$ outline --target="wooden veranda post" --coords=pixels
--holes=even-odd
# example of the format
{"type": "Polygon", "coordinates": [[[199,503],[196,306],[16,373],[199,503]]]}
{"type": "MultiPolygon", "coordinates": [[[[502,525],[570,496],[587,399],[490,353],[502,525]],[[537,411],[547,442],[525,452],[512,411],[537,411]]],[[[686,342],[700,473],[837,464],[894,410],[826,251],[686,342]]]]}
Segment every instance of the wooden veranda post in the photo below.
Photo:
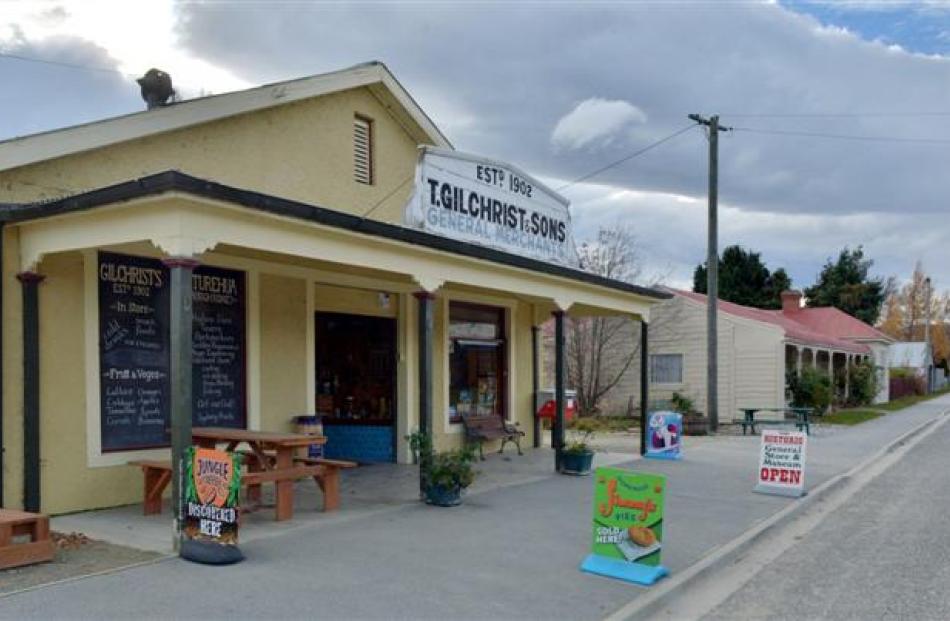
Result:
{"type": "MultiPolygon", "coordinates": [[[[419,433],[426,437],[431,437],[432,431],[432,389],[433,305],[434,295],[426,291],[418,291],[413,294],[418,302],[418,340],[419,372],[419,433]]],[[[419,455],[420,465],[420,493],[424,494],[425,488],[425,473],[431,456],[425,445],[419,455]]]]}
{"type": "Polygon", "coordinates": [[[565,392],[566,370],[564,318],[565,314],[562,310],[553,312],[555,320],[555,399],[556,411],[552,433],[555,452],[555,468],[557,472],[561,471],[564,436],[565,412],[565,392]]]}
{"type": "Polygon", "coordinates": [[[182,512],[182,461],[186,448],[192,444],[192,354],[193,308],[192,274],[198,262],[188,257],[170,257],[163,262],[169,268],[170,284],[170,357],[172,476],[173,536],[173,549],[178,550],[181,544],[182,512]]]}
{"type": "Polygon", "coordinates": [[[532,388],[533,418],[534,428],[533,447],[538,449],[541,445],[541,434],[542,430],[541,419],[538,414],[539,406],[540,406],[538,397],[540,386],[539,345],[540,340],[539,338],[540,326],[532,326],[532,388]]]}
{"type": "Polygon", "coordinates": [[[641,321],[640,364],[641,403],[640,414],[640,455],[646,454],[647,423],[649,404],[649,377],[648,328],[648,322],[641,321]]]}
{"type": "Polygon", "coordinates": [[[39,354],[39,312],[38,287],[45,277],[33,272],[22,272],[16,276],[22,286],[23,371],[23,433],[24,485],[23,506],[26,511],[38,513],[41,509],[40,462],[40,394],[39,375],[40,371],[39,354]]]}

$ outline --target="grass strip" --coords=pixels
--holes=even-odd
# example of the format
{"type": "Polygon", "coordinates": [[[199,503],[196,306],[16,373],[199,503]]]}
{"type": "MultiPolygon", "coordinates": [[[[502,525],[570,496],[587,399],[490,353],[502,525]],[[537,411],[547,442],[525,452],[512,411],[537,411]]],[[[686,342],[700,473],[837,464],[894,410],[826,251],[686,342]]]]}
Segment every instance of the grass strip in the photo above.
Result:
{"type": "Polygon", "coordinates": [[[894,411],[908,407],[917,403],[925,401],[950,393],[950,385],[928,395],[911,395],[899,398],[883,404],[876,404],[874,408],[890,411],[894,411]]]}
{"type": "Polygon", "coordinates": [[[820,420],[822,423],[840,425],[845,425],[852,426],[883,416],[883,412],[863,409],[854,409],[852,410],[842,410],[822,416],[820,420]]]}

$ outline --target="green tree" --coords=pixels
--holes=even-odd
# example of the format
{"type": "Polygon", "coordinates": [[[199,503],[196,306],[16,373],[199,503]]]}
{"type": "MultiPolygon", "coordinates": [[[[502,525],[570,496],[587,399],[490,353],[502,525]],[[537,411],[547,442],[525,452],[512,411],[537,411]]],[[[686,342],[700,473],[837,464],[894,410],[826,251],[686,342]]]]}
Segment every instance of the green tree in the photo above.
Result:
{"type": "Polygon", "coordinates": [[[882,305],[891,292],[892,286],[890,282],[880,277],[871,277],[869,273],[874,261],[865,257],[863,247],[859,246],[853,250],[847,247],[840,252],[837,261],[827,260],[815,284],[804,290],[807,305],[811,307],[822,307],[833,306],[871,325],[875,324],[880,316],[882,305]]]}
{"type": "MultiPolygon", "coordinates": [[[[781,308],[781,292],[791,288],[791,279],[783,268],[779,268],[772,274],[762,261],[760,253],[745,250],[740,245],[733,245],[725,248],[719,261],[719,299],[757,308],[776,309],[781,308]]],[[[694,292],[707,293],[707,267],[705,263],[697,266],[694,272],[694,292]]]]}

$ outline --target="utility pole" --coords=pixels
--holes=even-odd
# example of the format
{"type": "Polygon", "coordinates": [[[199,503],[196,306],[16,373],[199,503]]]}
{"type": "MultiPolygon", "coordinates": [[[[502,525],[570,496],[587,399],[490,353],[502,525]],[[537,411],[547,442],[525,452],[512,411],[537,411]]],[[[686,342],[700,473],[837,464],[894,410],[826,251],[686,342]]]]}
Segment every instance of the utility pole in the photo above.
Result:
{"type": "Polygon", "coordinates": [[[708,127],[709,153],[708,184],[708,234],[707,257],[707,414],[709,427],[714,433],[718,427],[718,382],[717,319],[718,284],[718,138],[719,131],[728,131],[732,128],[720,127],[718,114],[707,118],[697,114],[689,114],[689,118],[697,123],[708,127]]]}

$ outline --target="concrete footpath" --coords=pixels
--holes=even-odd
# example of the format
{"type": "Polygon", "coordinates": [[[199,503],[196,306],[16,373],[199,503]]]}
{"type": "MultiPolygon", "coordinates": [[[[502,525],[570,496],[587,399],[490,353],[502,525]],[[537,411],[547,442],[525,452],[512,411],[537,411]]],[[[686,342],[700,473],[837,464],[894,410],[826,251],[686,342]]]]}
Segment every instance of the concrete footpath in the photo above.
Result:
{"type": "MultiPolygon", "coordinates": [[[[589,550],[592,479],[552,475],[541,479],[470,495],[461,508],[441,509],[414,504],[345,521],[307,527],[241,545],[249,560],[237,566],[210,568],[174,559],[121,572],[51,586],[0,598],[0,618],[196,618],[246,617],[323,618],[538,618],[599,619],[647,593],[646,589],[578,572],[577,566],[589,550]]],[[[626,467],[665,474],[669,481],[665,520],[664,563],[676,575],[797,500],[751,493],[758,459],[758,437],[689,438],[684,461],[675,462],[631,460],[626,467]]],[[[819,427],[810,439],[806,483],[810,489],[849,469],[915,427],[932,421],[950,407],[950,397],[942,397],[852,428],[819,427]]]]}

